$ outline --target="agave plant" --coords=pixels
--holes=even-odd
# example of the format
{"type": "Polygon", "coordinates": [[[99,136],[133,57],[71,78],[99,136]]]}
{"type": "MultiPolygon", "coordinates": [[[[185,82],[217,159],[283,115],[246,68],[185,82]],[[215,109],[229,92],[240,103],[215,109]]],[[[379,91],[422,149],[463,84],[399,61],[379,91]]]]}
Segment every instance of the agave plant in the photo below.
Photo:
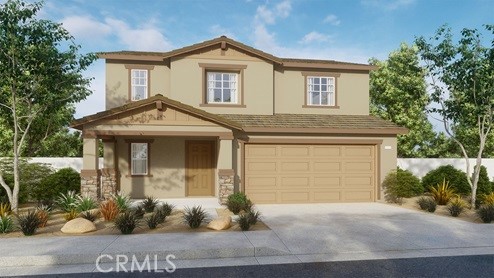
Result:
{"type": "MultiPolygon", "coordinates": [[[[159,212],[154,212],[152,215],[145,219],[145,221],[150,229],[155,229],[161,223],[162,217],[159,212]]],[[[163,220],[164,222],[164,219],[163,220]]]]}
{"type": "Polygon", "coordinates": [[[494,207],[494,192],[493,192],[489,194],[484,194],[481,199],[482,199],[482,203],[485,205],[493,205],[494,207]]]}
{"type": "Polygon", "coordinates": [[[458,196],[452,199],[451,199],[448,205],[448,210],[453,217],[458,217],[464,210],[467,205],[465,201],[463,200],[458,196]]]}
{"type": "Polygon", "coordinates": [[[129,196],[122,193],[123,192],[119,192],[116,194],[112,195],[112,199],[114,200],[117,205],[120,212],[122,212],[127,211],[130,207],[131,203],[130,198],[129,196]]]}
{"type": "Polygon", "coordinates": [[[11,213],[11,207],[9,203],[0,203],[0,217],[10,215],[11,213]]]}
{"type": "Polygon", "coordinates": [[[60,209],[64,212],[69,212],[77,207],[76,206],[76,205],[78,201],[78,195],[74,192],[76,191],[68,191],[66,194],[60,193],[59,197],[55,200],[55,202],[60,209]]]}
{"type": "Polygon", "coordinates": [[[97,213],[93,212],[88,210],[89,211],[85,211],[81,213],[81,217],[92,222],[94,222],[97,218],[97,213]]]}
{"type": "Polygon", "coordinates": [[[190,228],[198,228],[204,220],[205,221],[208,217],[208,216],[204,209],[200,206],[195,206],[191,208],[185,206],[183,218],[185,223],[189,225],[190,228]]]}
{"type": "Polygon", "coordinates": [[[442,184],[437,184],[436,187],[430,187],[430,191],[432,195],[432,197],[436,202],[439,205],[446,205],[449,201],[455,194],[455,190],[454,189],[450,187],[449,182],[444,179],[443,180],[442,184]]]}
{"type": "Polygon", "coordinates": [[[126,212],[120,214],[115,218],[114,222],[115,228],[116,228],[121,231],[122,234],[131,234],[134,230],[134,229],[140,225],[139,220],[134,213],[130,211],[126,211],[126,212]]]}
{"type": "Polygon", "coordinates": [[[98,204],[97,203],[94,199],[88,196],[77,196],[77,200],[75,204],[75,206],[78,212],[83,212],[91,210],[97,208],[98,204]]]}
{"type": "Polygon", "coordinates": [[[0,233],[7,233],[11,232],[14,228],[14,223],[12,218],[11,215],[6,215],[4,216],[0,216],[0,233]]]}
{"type": "Polygon", "coordinates": [[[153,212],[155,208],[158,204],[158,200],[151,196],[148,196],[143,200],[142,205],[143,207],[146,212],[153,212]]]}

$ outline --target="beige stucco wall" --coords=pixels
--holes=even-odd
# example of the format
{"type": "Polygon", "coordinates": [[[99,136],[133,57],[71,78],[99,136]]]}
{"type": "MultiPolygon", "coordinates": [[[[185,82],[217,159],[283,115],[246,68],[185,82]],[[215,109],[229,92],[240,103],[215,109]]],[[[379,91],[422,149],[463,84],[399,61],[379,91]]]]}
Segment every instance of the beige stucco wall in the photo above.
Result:
{"type": "MultiPolygon", "coordinates": [[[[123,105],[129,101],[130,82],[129,81],[129,69],[125,68],[126,64],[109,63],[106,63],[106,96],[105,101],[106,105],[106,109],[109,109],[123,105]]],[[[149,90],[150,96],[161,94],[165,96],[169,96],[170,88],[170,69],[164,65],[151,65],[155,67],[149,71],[149,90]]],[[[138,67],[141,65],[137,63],[138,64],[127,64],[127,65],[131,67],[133,66],[138,67]]]]}
{"type": "Polygon", "coordinates": [[[173,59],[171,63],[171,98],[195,107],[197,107],[211,113],[238,114],[272,114],[273,110],[273,101],[272,97],[273,91],[273,66],[269,63],[259,60],[246,59],[240,60],[227,60],[210,57],[191,56],[191,57],[173,59]],[[243,95],[245,107],[217,107],[199,106],[203,100],[203,86],[204,78],[203,70],[198,63],[217,64],[228,64],[245,65],[248,67],[244,69],[243,80],[239,81],[243,83],[243,95]]]}
{"type": "Polygon", "coordinates": [[[340,108],[306,108],[302,107],[305,103],[305,78],[300,70],[286,70],[282,71],[275,71],[275,113],[316,114],[333,114],[356,115],[369,115],[369,76],[367,73],[333,72],[341,75],[337,79],[337,104],[340,108]]]}

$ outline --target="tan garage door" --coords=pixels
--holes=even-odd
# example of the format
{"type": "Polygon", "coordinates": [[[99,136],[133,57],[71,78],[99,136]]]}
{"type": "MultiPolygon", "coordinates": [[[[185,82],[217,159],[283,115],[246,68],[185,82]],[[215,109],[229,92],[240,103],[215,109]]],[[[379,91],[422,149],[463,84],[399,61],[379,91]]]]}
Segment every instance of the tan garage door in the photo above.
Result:
{"type": "Polygon", "coordinates": [[[375,146],[369,145],[295,145],[259,144],[245,144],[245,193],[255,203],[311,203],[334,202],[367,202],[375,200],[376,164],[375,146]]]}

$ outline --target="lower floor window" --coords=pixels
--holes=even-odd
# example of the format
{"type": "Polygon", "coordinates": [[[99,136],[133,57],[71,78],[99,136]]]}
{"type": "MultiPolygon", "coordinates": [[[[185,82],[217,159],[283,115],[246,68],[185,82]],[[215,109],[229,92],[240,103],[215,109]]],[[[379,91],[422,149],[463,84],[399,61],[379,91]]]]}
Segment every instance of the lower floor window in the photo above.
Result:
{"type": "Polygon", "coordinates": [[[131,143],[131,174],[134,175],[147,175],[148,173],[148,143],[131,143]]]}

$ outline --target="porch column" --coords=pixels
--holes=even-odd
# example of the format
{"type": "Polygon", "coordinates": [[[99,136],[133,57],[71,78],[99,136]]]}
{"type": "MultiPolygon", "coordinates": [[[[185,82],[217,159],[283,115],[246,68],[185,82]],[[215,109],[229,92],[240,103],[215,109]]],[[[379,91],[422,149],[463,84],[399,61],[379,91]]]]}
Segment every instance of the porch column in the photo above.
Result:
{"type": "Polygon", "coordinates": [[[118,190],[118,182],[119,174],[117,160],[118,157],[116,144],[117,145],[115,138],[103,138],[104,154],[104,159],[103,168],[101,172],[101,196],[104,200],[110,198],[112,194],[116,194],[118,190]]]}
{"type": "Polygon", "coordinates": [[[98,140],[95,136],[91,136],[83,135],[83,166],[81,170],[81,194],[84,196],[88,196],[96,200],[99,198],[100,194],[98,162],[98,140]]]}
{"type": "Polygon", "coordinates": [[[226,204],[228,196],[234,192],[234,178],[235,174],[233,168],[233,146],[232,144],[233,136],[230,138],[220,138],[219,144],[218,161],[217,168],[218,166],[219,185],[219,189],[218,196],[220,204],[226,204]]]}

